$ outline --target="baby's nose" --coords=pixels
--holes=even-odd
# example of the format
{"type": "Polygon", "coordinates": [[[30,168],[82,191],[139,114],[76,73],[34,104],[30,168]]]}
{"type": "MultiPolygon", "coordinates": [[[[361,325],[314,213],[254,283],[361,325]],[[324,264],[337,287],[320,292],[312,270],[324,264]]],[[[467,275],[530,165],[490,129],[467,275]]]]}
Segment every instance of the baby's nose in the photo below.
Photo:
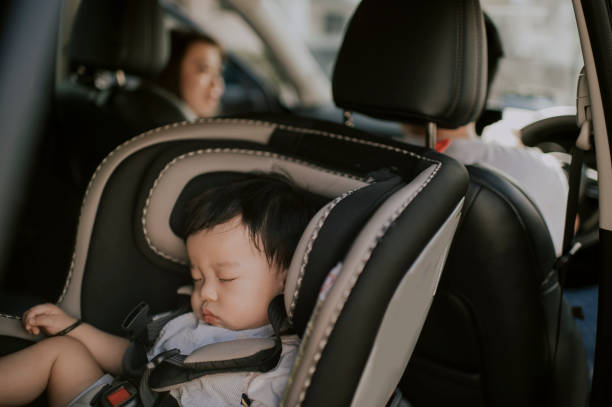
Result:
{"type": "Polygon", "coordinates": [[[202,298],[208,301],[216,301],[217,299],[217,295],[216,290],[212,283],[205,283],[202,287],[202,298]]]}

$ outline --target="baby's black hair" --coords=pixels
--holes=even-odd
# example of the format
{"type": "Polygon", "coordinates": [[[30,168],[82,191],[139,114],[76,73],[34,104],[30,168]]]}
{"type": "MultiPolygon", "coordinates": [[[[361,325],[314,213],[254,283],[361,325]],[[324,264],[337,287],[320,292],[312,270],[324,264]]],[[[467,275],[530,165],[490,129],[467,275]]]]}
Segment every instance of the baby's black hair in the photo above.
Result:
{"type": "Polygon", "coordinates": [[[319,205],[304,191],[299,190],[286,176],[276,173],[244,173],[235,181],[225,185],[209,188],[189,202],[187,209],[187,216],[185,232],[185,239],[191,235],[205,229],[209,229],[240,216],[256,248],[264,253],[270,265],[275,265],[283,269],[288,268],[298,242],[306,226],[317,210],[319,205]]]}

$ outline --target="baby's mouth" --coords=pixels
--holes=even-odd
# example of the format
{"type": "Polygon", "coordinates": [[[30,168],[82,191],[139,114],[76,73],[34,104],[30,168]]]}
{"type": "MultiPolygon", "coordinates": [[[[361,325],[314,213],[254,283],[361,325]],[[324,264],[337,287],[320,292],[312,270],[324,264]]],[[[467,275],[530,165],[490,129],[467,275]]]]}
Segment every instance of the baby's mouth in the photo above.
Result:
{"type": "Polygon", "coordinates": [[[208,310],[204,308],[203,310],[202,308],[202,320],[206,323],[210,324],[211,325],[215,325],[218,323],[219,319],[215,314],[208,310]]]}

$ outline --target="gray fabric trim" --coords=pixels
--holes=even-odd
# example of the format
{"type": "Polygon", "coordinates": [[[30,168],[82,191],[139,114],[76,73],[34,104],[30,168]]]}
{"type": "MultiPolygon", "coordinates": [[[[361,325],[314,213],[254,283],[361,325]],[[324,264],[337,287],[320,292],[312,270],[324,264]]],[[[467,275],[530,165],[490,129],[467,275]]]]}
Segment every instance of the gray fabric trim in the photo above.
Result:
{"type": "Polygon", "coordinates": [[[113,376],[107,373],[80,393],[72,400],[69,403],[66,407],[90,407],[90,404],[93,399],[102,388],[104,386],[113,382],[114,378],[113,376]]]}
{"type": "Polygon", "coordinates": [[[390,398],[396,387],[407,365],[415,346],[433,299],[449,249],[459,221],[463,199],[428,244],[399,284],[386,310],[369,357],[352,401],[351,406],[372,406],[390,398]]]}
{"type": "Polygon", "coordinates": [[[185,364],[213,361],[218,360],[236,359],[252,355],[260,351],[272,348],[276,345],[275,338],[247,338],[243,339],[237,339],[229,341],[213,343],[202,347],[196,350],[184,360],[185,364]]]}
{"type": "Polygon", "coordinates": [[[180,193],[189,180],[204,172],[223,171],[251,171],[256,170],[268,172],[276,171],[286,173],[301,187],[331,198],[357,186],[363,185],[363,182],[350,175],[332,171],[301,161],[277,154],[263,151],[226,148],[213,148],[186,153],[177,157],[165,166],[151,188],[142,215],[142,226],[145,239],[149,247],[158,255],[179,264],[187,264],[188,260],[183,240],[172,232],[168,221],[174,205],[180,193]]]}
{"type": "Polygon", "coordinates": [[[21,316],[10,315],[6,314],[0,314],[1,319],[0,320],[0,335],[20,338],[32,341],[38,341],[45,338],[45,336],[41,334],[37,336],[31,335],[24,330],[21,321],[21,316]]]}
{"type": "Polygon", "coordinates": [[[317,303],[305,331],[303,339],[290,381],[291,385],[286,394],[282,405],[300,406],[310,385],[311,378],[316,370],[319,359],[336,322],[354,286],[365,267],[373,251],[390,226],[419,193],[425,188],[438,171],[439,166],[433,165],[426,169],[409,184],[398,191],[383,203],[359,234],[350,249],[339,274],[325,299],[317,303]]]}
{"type": "Polygon", "coordinates": [[[139,150],[158,143],[171,140],[190,139],[202,139],[222,137],[226,139],[243,140],[266,144],[276,127],[274,124],[247,120],[225,119],[203,119],[196,122],[183,122],[165,126],[148,131],[125,142],[112,151],[99,165],[93,175],[85,192],[78,225],[76,242],[72,261],[63,291],[57,302],[59,306],[75,317],[80,317],[80,295],[87,250],[89,245],[97,208],[106,182],[118,165],[128,156],[139,150]],[[203,122],[208,125],[202,127],[203,122]]]}

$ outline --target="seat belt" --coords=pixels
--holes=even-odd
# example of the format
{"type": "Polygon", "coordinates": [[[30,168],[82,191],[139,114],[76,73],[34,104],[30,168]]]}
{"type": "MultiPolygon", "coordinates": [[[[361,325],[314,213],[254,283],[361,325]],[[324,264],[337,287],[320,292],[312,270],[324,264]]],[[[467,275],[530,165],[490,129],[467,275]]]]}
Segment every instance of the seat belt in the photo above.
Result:
{"type": "MultiPolygon", "coordinates": [[[[579,135],[572,149],[568,183],[568,196],[566,209],[562,256],[558,258],[553,267],[557,271],[560,290],[557,313],[555,341],[555,347],[553,351],[552,368],[556,365],[560,339],[563,302],[563,293],[567,272],[567,267],[570,259],[582,246],[580,242],[573,242],[576,217],[582,172],[584,153],[591,149],[591,105],[583,66],[579,75],[577,90],[577,124],[580,130],[579,135]]],[[[548,382],[549,392],[553,385],[552,377],[548,382]]]]}
{"type": "Polygon", "coordinates": [[[582,246],[580,242],[573,242],[575,225],[578,208],[578,203],[584,156],[584,152],[591,150],[591,135],[592,131],[591,122],[592,118],[591,113],[591,104],[583,66],[579,76],[577,94],[577,124],[580,130],[579,135],[574,146],[572,148],[568,185],[569,186],[565,220],[562,256],[558,258],[555,267],[558,271],[561,285],[564,285],[567,272],[567,266],[570,259],[582,246]]]}

